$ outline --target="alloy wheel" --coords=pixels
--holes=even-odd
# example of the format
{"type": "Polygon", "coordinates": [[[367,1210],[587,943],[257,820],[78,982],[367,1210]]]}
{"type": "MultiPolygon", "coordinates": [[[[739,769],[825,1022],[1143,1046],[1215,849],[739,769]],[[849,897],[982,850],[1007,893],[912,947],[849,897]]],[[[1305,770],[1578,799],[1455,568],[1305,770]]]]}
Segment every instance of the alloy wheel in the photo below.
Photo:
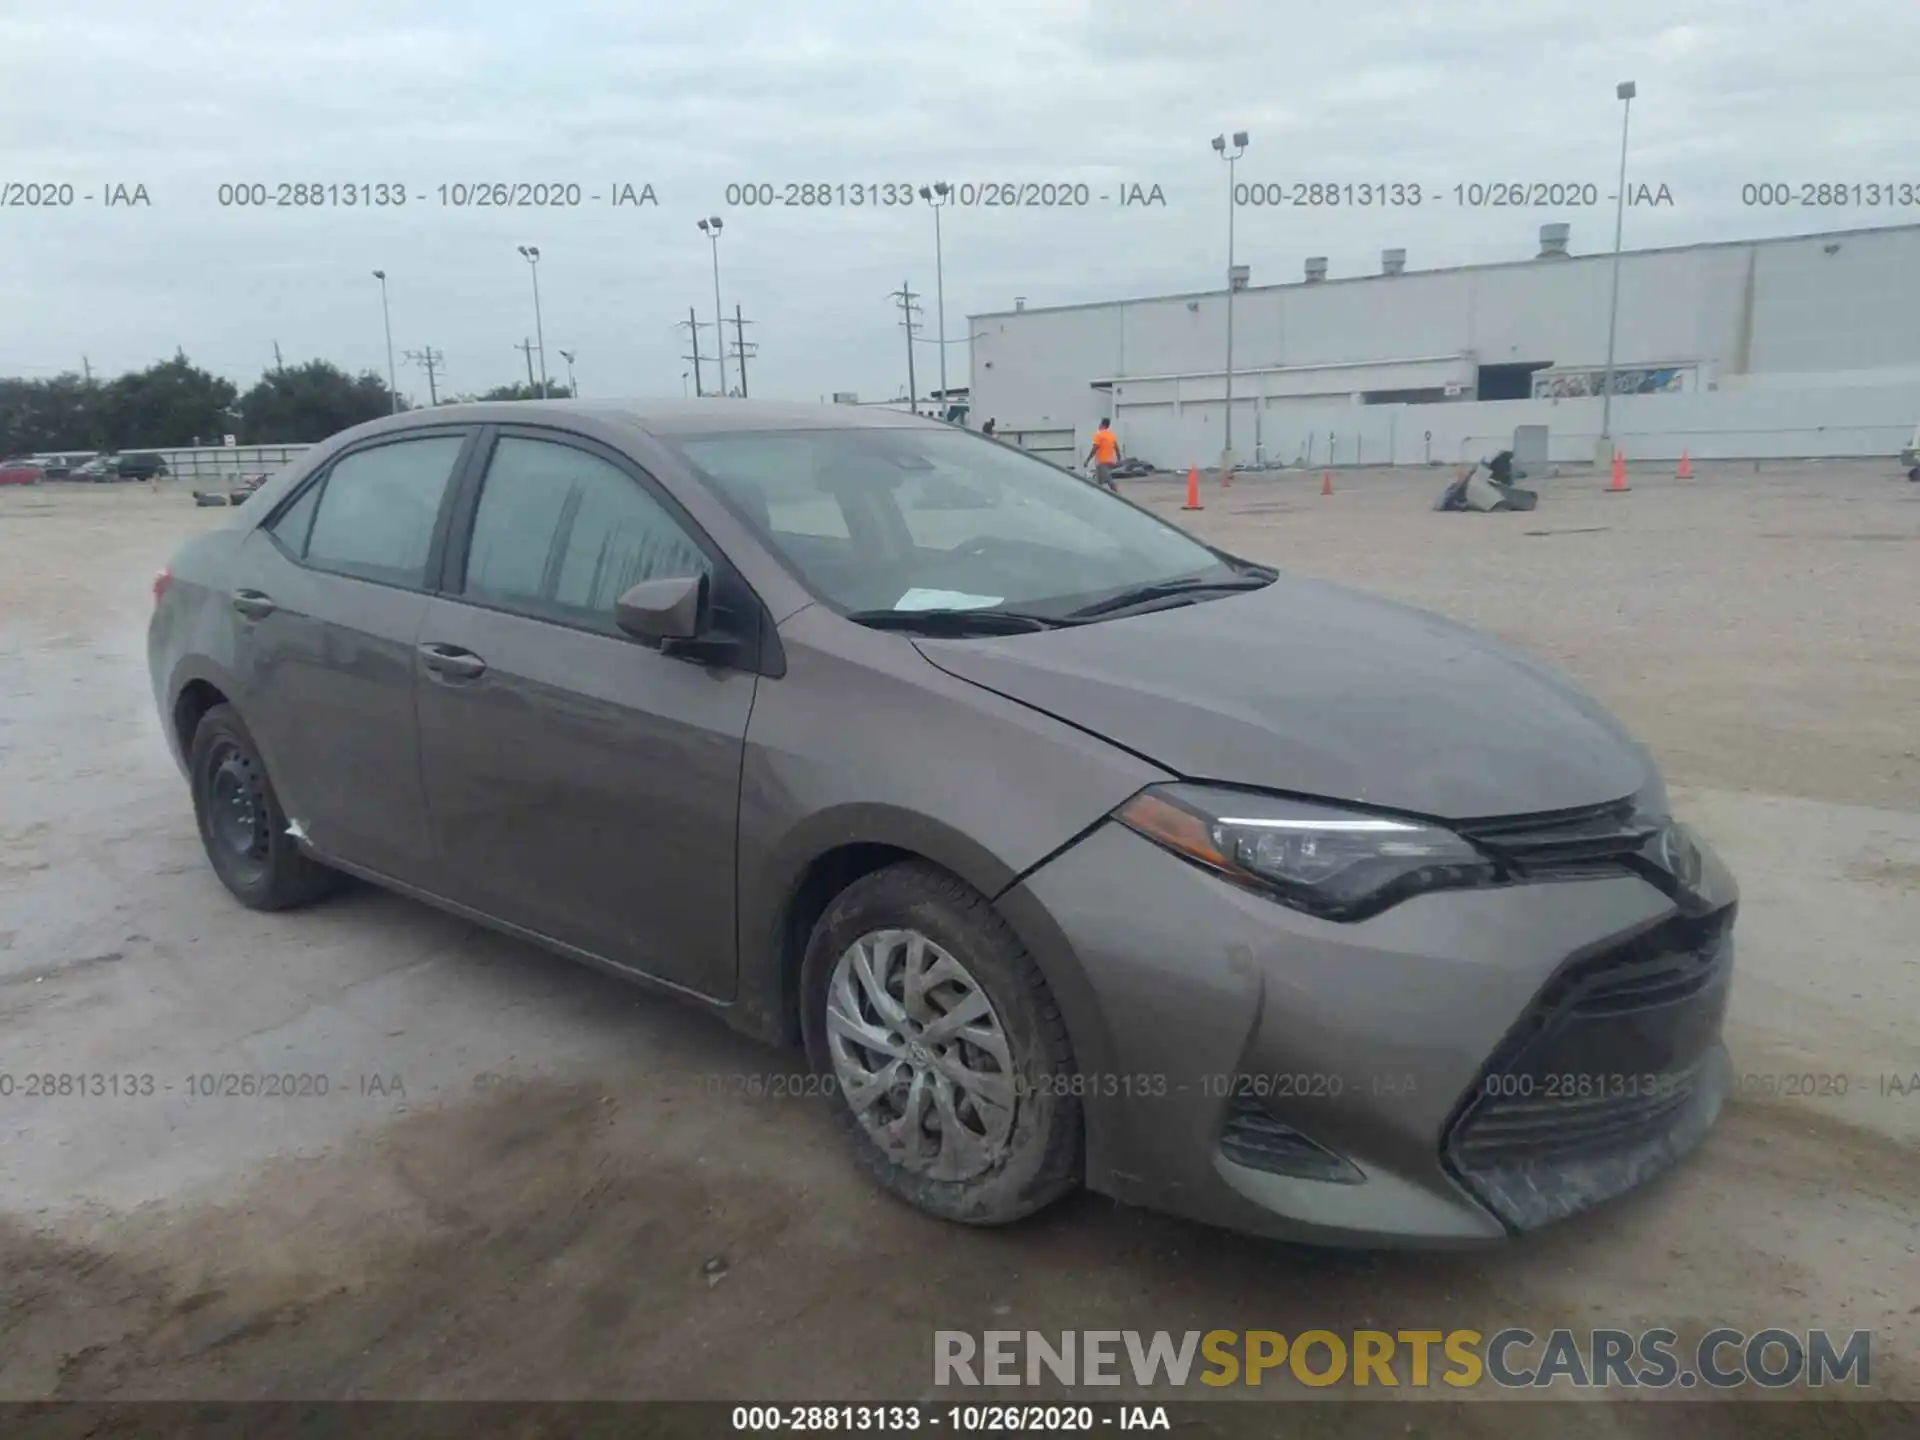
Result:
{"type": "Polygon", "coordinates": [[[966,1181],[985,1172],[1004,1159],[1017,1108],[1015,1074],[1008,1036],[986,992],[956,958],[930,938],[913,929],[885,929],[864,934],[840,955],[827,988],[826,1039],[840,1090],[861,1127],[895,1165],[939,1181],[966,1181]]]}

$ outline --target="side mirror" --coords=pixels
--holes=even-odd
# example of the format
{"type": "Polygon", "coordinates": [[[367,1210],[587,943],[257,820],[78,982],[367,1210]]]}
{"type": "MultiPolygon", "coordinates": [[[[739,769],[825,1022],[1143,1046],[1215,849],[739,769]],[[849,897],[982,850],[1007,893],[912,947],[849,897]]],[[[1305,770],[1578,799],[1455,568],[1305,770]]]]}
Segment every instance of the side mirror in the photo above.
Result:
{"type": "Polygon", "coordinates": [[[622,594],[616,603],[615,622],[622,630],[642,640],[663,642],[696,639],[705,627],[708,617],[708,581],[705,575],[662,578],[641,582],[622,594]]]}
{"type": "Polygon", "coordinates": [[[622,630],[640,640],[657,643],[660,654],[704,665],[726,665],[738,661],[741,647],[737,637],[712,630],[709,576],[700,575],[662,578],[643,582],[629,589],[616,602],[615,621],[622,630]]]}

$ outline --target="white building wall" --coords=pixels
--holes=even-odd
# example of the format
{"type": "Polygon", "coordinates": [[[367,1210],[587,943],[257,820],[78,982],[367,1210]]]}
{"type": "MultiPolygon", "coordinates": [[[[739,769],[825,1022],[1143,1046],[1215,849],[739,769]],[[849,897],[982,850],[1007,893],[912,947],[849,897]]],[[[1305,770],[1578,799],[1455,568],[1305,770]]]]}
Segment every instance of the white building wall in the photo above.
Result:
{"type": "Polygon", "coordinates": [[[1814,237],[1787,245],[1759,247],[1756,259],[1756,307],[1751,370],[1755,372],[1861,369],[1920,364],[1920,226],[1874,235],[1814,237]]]}
{"type": "MultiPolygon", "coordinates": [[[[1920,411],[1920,225],[1875,230],[1626,254],[1621,261],[1617,364],[1693,364],[1699,366],[1699,394],[1616,398],[1613,430],[1628,454],[1678,455],[1684,434],[1700,438],[1693,454],[1893,453],[1906,440],[1920,411]]],[[[1604,364],[1612,259],[1594,256],[1251,289],[1235,295],[1235,448],[1242,456],[1325,464],[1329,443],[1342,464],[1384,452],[1418,461],[1431,441],[1436,459],[1527,422],[1552,425],[1555,458],[1589,458],[1598,432],[1599,401],[1474,401],[1473,366],[1526,362],[1577,368],[1604,364]],[[1357,392],[1406,388],[1406,361],[1454,356],[1468,385],[1461,401],[1403,407],[1359,406],[1357,392]],[[1370,362],[1342,373],[1297,368],[1370,362]]],[[[1081,452],[1101,415],[1113,414],[1123,445],[1163,465],[1211,464],[1222,449],[1225,295],[1217,293],[974,317],[974,421],[995,415],[1004,430],[1072,426],[1081,452]],[[1093,385],[1118,380],[1117,394],[1093,385]],[[1173,386],[1146,378],[1178,375],[1173,386]]]]}

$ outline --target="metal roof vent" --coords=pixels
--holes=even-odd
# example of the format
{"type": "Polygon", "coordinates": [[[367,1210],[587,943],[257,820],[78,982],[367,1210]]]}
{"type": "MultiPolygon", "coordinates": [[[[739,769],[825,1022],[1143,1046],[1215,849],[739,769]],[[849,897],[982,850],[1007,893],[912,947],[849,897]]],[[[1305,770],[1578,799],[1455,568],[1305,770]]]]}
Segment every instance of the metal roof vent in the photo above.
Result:
{"type": "Polygon", "coordinates": [[[1022,296],[1016,296],[1014,304],[1016,311],[1024,311],[1026,303],[1026,297],[1022,296]]]}
{"type": "Polygon", "coordinates": [[[1305,263],[1305,277],[1308,282],[1318,282],[1326,279],[1328,263],[1326,256],[1308,258],[1305,263]]]}
{"type": "Polygon", "coordinates": [[[1537,258],[1564,258],[1568,256],[1568,246],[1570,227],[1567,223],[1551,223],[1540,226],[1540,250],[1537,258]]]}
{"type": "Polygon", "coordinates": [[[1383,249],[1381,261],[1383,275],[1399,275],[1404,273],[1406,262],[1406,252],[1404,248],[1383,249]]]}
{"type": "Polygon", "coordinates": [[[1229,273],[1230,288],[1236,292],[1247,289],[1250,282],[1250,266],[1242,264],[1231,266],[1229,273]]]}

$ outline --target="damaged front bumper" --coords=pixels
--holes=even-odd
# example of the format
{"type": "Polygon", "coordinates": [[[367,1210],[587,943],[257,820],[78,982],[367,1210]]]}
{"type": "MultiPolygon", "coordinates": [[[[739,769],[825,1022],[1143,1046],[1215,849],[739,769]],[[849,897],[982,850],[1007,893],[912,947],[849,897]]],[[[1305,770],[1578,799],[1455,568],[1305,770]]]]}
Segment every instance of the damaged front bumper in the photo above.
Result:
{"type": "Polygon", "coordinates": [[[1245,1231],[1338,1245],[1458,1244],[1499,1239],[1580,1212],[1667,1169],[1711,1128],[1727,1089],[1729,1065],[1719,1034],[1732,970],[1733,879],[1708,853],[1695,902],[1683,908],[1649,881],[1629,873],[1424,894],[1358,924],[1316,920],[1181,862],[1119,825],[1107,825],[1043,867],[1001,901],[1013,918],[1042,909],[1072,956],[1039,956],[1044,964],[1073,966],[1092,999],[1079,1021],[1097,1027],[1112,1074],[1087,1076],[1088,1185],[1114,1197],[1245,1231]]]}

